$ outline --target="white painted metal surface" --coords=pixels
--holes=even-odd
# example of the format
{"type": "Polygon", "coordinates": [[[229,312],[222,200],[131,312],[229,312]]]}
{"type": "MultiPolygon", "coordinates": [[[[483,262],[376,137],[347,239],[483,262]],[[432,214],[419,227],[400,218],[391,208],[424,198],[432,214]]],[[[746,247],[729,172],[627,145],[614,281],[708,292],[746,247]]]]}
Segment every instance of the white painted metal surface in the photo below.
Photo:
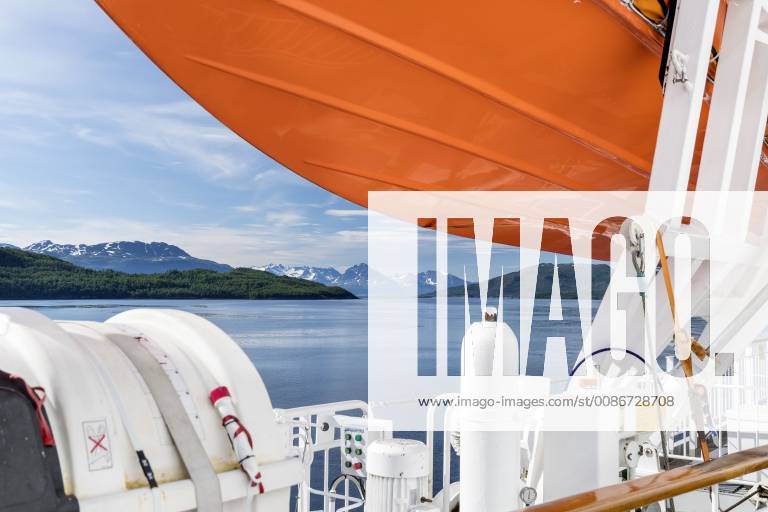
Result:
{"type": "MultiPolygon", "coordinates": [[[[495,512],[504,512],[515,509],[520,505],[518,496],[521,485],[521,431],[479,431],[473,428],[461,430],[460,480],[461,484],[461,506],[463,510],[495,512]]],[[[518,375],[519,360],[517,339],[509,326],[502,322],[496,322],[496,310],[486,309],[483,314],[490,319],[471,324],[462,342],[462,388],[468,378],[489,376],[518,375]]],[[[467,417],[473,415],[483,415],[484,411],[473,408],[462,411],[461,423],[472,422],[475,418],[467,417]]]]}
{"type": "Polygon", "coordinates": [[[428,475],[431,470],[426,445],[416,440],[404,439],[377,440],[369,447],[367,492],[365,512],[407,512],[415,507],[424,503],[423,498],[431,498],[431,492],[428,488],[428,475]]]}
{"type": "MultiPolygon", "coordinates": [[[[518,375],[519,357],[518,340],[511,328],[505,322],[489,321],[484,320],[472,324],[465,335],[461,345],[462,353],[462,375],[471,376],[481,376],[502,375],[511,376],[518,375]]],[[[496,315],[495,308],[491,308],[492,315],[496,315]]]]}
{"type": "MultiPolygon", "coordinates": [[[[300,512],[309,512],[313,510],[331,511],[361,509],[364,502],[356,486],[363,483],[349,475],[342,475],[331,482],[330,460],[340,458],[338,454],[345,446],[342,427],[339,423],[341,413],[361,415],[358,419],[367,420],[368,406],[364,401],[352,400],[339,402],[306,406],[289,409],[275,409],[275,415],[281,430],[281,436],[302,465],[303,477],[299,483],[296,510],[300,512]],[[312,488],[313,474],[320,472],[322,483],[322,488],[312,488]],[[313,509],[312,496],[320,496],[322,507],[313,509]],[[316,454],[322,455],[322,463],[316,462],[316,454]]],[[[382,427],[375,432],[367,433],[378,439],[391,437],[391,432],[382,427]]]]}
{"type": "MultiPolygon", "coordinates": [[[[665,87],[665,94],[655,151],[649,190],[686,190],[693,156],[696,133],[701,111],[701,104],[704,92],[711,45],[714,33],[719,5],[719,0],[679,0],[678,10],[671,49],[686,57],[686,81],[673,83],[674,69],[668,71],[665,87]]],[[[682,210],[682,204],[677,204],[674,209],[682,210]]]]}

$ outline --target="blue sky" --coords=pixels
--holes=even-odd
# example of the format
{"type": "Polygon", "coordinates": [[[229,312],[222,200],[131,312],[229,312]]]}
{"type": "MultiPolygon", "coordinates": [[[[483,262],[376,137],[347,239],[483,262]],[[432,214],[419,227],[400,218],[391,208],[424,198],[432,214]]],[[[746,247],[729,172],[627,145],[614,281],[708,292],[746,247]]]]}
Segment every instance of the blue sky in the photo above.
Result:
{"type": "Polygon", "coordinates": [[[230,132],[181,91],[137,49],[91,0],[4,0],[0,28],[0,160],[0,240],[22,246],[45,238],[62,243],[92,243],[117,240],[167,241],[178,245],[196,256],[244,266],[275,262],[343,267],[366,260],[366,211],[317,187],[285,169],[230,132]]]}

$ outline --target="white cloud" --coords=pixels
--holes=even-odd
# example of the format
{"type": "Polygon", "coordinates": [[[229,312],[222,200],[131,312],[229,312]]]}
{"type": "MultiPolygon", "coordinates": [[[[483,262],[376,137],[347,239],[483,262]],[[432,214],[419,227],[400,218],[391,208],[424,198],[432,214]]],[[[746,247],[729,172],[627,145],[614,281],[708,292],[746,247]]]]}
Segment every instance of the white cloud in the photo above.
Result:
{"type": "Polygon", "coordinates": [[[353,230],[341,230],[336,233],[336,238],[344,243],[351,244],[367,244],[368,240],[368,232],[364,230],[357,231],[353,230]]]}
{"type": "MultiPolygon", "coordinates": [[[[93,23],[94,11],[100,11],[97,5],[86,2],[49,2],[45,0],[6,0],[3,4],[3,17],[0,17],[0,33],[20,35],[25,33],[23,27],[32,25],[36,26],[43,25],[47,28],[53,26],[64,27],[81,32],[99,32],[104,30],[106,24],[93,23]]],[[[99,17],[105,17],[104,13],[100,13],[99,17]]]]}
{"type": "MultiPolygon", "coordinates": [[[[22,194],[16,187],[10,187],[0,182],[0,210],[14,210],[14,216],[21,216],[25,215],[29,212],[43,208],[44,204],[38,199],[31,197],[27,194],[22,194]]],[[[3,219],[7,221],[8,219],[3,219]]]]}
{"type": "Polygon", "coordinates": [[[161,103],[125,103],[85,101],[54,102],[48,97],[22,90],[5,88],[0,90],[0,117],[13,120],[24,130],[37,129],[42,121],[49,132],[58,133],[59,137],[47,136],[48,141],[59,142],[70,133],[84,142],[102,146],[114,146],[130,152],[134,149],[143,154],[149,148],[165,155],[165,164],[178,162],[189,168],[196,169],[212,179],[246,177],[254,172],[253,165],[257,151],[211,117],[198,105],[192,101],[161,103]]]}
{"type": "Polygon", "coordinates": [[[263,209],[259,206],[255,205],[241,205],[232,207],[235,211],[242,213],[256,213],[262,210],[263,209]]]}
{"type": "Polygon", "coordinates": [[[264,159],[260,153],[221,124],[196,103],[188,98],[146,58],[94,2],[50,2],[46,0],[5,0],[0,18],[0,111],[0,136],[4,142],[17,141],[25,145],[44,144],[61,147],[71,145],[71,138],[97,146],[115,148],[138,155],[156,166],[195,171],[211,179],[218,180],[235,178],[244,182],[269,177],[258,165],[264,166],[264,159]]]}
{"type": "Polygon", "coordinates": [[[44,239],[50,239],[58,243],[85,243],[89,244],[120,240],[161,241],[177,245],[196,257],[227,263],[234,266],[255,266],[267,261],[274,261],[288,264],[347,265],[366,260],[365,232],[343,231],[334,234],[314,236],[311,232],[298,237],[289,230],[275,230],[273,226],[252,225],[237,227],[197,224],[179,226],[160,223],[132,221],[116,218],[82,219],[59,222],[52,226],[47,225],[21,226],[12,224],[0,225],[0,241],[22,246],[44,239]]]}
{"type": "Polygon", "coordinates": [[[96,132],[92,129],[87,127],[77,125],[79,126],[75,126],[74,132],[77,137],[84,141],[94,144],[110,147],[115,145],[115,141],[114,138],[102,132],[96,132]]]}
{"type": "Polygon", "coordinates": [[[13,200],[5,199],[0,199],[0,209],[21,209],[25,206],[21,202],[13,200]]]}
{"type": "Polygon", "coordinates": [[[323,214],[334,217],[346,217],[367,216],[368,212],[364,209],[327,209],[323,214]]]}
{"type": "Polygon", "coordinates": [[[195,105],[199,112],[193,112],[190,106],[190,112],[183,113],[179,110],[164,110],[162,105],[148,105],[137,109],[113,105],[108,108],[109,114],[126,141],[154,149],[180,159],[186,163],[196,165],[213,179],[231,178],[245,175],[250,169],[254,150],[226,128],[220,125],[213,125],[210,119],[199,116],[203,109],[195,105]]]}
{"type": "Polygon", "coordinates": [[[267,180],[271,181],[275,178],[284,175],[285,171],[278,169],[268,169],[256,173],[251,180],[255,183],[261,182],[267,180]]]}
{"type": "Polygon", "coordinates": [[[0,68],[0,82],[40,87],[77,88],[80,83],[87,82],[100,65],[97,59],[90,58],[89,53],[105,50],[89,44],[89,39],[118,33],[118,29],[98,7],[95,2],[50,2],[46,0],[3,0],[0,21],[0,62],[4,63],[0,68]]]}
{"type": "Polygon", "coordinates": [[[273,224],[279,226],[295,226],[304,224],[305,217],[300,213],[293,211],[279,211],[275,212],[268,212],[266,215],[266,219],[269,224],[273,224]]]}
{"type": "Polygon", "coordinates": [[[7,125],[5,126],[0,126],[0,139],[3,144],[0,148],[0,150],[9,148],[15,145],[34,146],[39,145],[43,146],[47,144],[49,140],[55,133],[47,130],[37,129],[25,126],[15,125],[7,125]]]}

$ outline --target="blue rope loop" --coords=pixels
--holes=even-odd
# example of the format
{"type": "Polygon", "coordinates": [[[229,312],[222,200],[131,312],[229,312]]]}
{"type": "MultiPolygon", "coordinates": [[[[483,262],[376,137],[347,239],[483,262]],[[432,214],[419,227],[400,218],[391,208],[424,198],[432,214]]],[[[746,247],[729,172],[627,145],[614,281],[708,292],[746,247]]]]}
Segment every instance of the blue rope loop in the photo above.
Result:
{"type": "Polygon", "coordinates": [[[628,349],[624,349],[609,347],[599,349],[593,352],[588,356],[582,359],[575,365],[573,369],[568,375],[572,377],[582,364],[586,361],[588,357],[592,357],[598,354],[614,350],[618,351],[622,351],[626,354],[633,356],[643,363],[645,366],[646,362],[640,355],[633,351],[628,349]]]}

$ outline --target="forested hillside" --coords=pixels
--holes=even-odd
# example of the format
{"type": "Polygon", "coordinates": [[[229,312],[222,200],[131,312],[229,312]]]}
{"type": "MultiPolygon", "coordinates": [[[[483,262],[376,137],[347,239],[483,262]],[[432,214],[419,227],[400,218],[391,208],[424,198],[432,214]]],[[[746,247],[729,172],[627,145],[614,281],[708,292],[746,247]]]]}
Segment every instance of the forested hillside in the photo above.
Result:
{"type": "Polygon", "coordinates": [[[109,299],[128,298],[183,299],[342,299],[356,298],[353,294],[341,288],[328,286],[296,278],[278,276],[258,270],[240,268],[225,272],[206,270],[173,271],[157,274],[130,274],[108,270],[92,270],[80,267],[53,257],[11,248],[0,248],[0,299],[109,299]]]}

